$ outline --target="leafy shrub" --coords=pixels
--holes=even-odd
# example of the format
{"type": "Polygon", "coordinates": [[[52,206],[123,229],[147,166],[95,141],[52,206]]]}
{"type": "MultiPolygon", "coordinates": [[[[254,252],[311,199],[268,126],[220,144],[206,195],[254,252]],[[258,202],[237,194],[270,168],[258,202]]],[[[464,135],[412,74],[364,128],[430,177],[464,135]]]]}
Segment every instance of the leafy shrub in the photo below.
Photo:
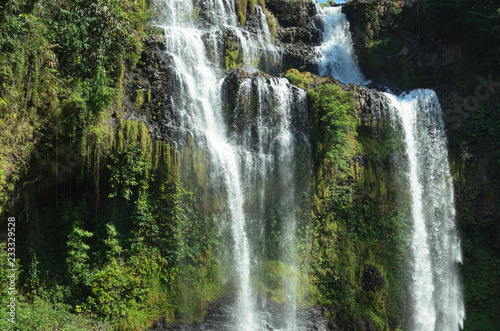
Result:
{"type": "Polygon", "coordinates": [[[67,245],[68,247],[68,256],[66,261],[73,286],[75,286],[78,294],[82,287],[89,286],[92,275],[89,263],[89,256],[87,252],[91,247],[85,243],[86,239],[92,237],[92,233],[83,229],[83,221],[75,220],[72,231],[68,237],[67,245]]]}
{"type": "Polygon", "coordinates": [[[353,93],[342,91],[338,85],[326,84],[319,87],[316,92],[311,92],[310,97],[313,103],[313,111],[316,117],[317,130],[320,135],[320,159],[324,159],[340,178],[344,179],[350,166],[351,158],[354,154],[354,143],[353,139],[356,135],[355,129],[357,121],[355,112],[356,106],[353,93]]]}

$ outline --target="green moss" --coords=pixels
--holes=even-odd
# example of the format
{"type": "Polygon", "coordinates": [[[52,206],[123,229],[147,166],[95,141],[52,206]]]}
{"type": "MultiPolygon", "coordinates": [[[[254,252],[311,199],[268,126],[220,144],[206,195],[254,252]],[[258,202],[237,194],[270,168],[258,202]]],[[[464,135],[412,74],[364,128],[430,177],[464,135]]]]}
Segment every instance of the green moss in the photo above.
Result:
{"type": "Polygon", "coordinates": [[[115,138],[112,142],[113,150],[117,151],[121,151],[125,149],[129,144],[138,142],[139,147],[146,153],[148,160],[151,160],[152,150],[152,141],[147,126],[142,122],[131,120],[127,120],[121,119],[119,121],[117,129],[115,133],[115,138]]]}
{"type": "Polygon", "coordinates": [[[498,190],[489,182],[479,178],[477,174],[485,171],[483,161],[475,158],[464,158],[459,151],[450,149],[451,162],[450,166],[454,180],[454,185],[457,213],[457,221],[461,231],[463,258],[462,274],[465,304],[467,308],[467,318],[465,322],[465,329],[477,331],[491,329],[500,322],[499,316],[494,308],[500,304],[499,300],[500,294],[498,288],[495,284],[500,281],[500,273],[497,268],[500,263],[498,236],[499,230],[497,225],[498,215],[498,190]]]}
{"type": "Polygon", "coordinates": [[[227,70],[235,68],[240,67],[243,65],[243,59],[241,54],[240,53],[240,46],[238,42],[239,41],[228,40],[227,42],[226,40],[225,51],[225,64],[226,70],[227,70]]]}
{"type": "Polygon", "coordinates": [[[201,9],[200,7],[196,6],[193,8],[192,19],[194,21],[196,21],[198,19],[201,9]]]}
{"type": "Polygon", "coordinates": [[[118,85],[117,107],[120,110],[124,109],[123,108],[122,100],[124,96],[124,85],[123,83],[125,71],[125,65],[124,61],[121,61],[120,64],[120,72],[118,81],[117,85],[118,85]]]}
{"type": "Polygon", "coordinates": [[[300,306],[304,306],[308,304],[308,296],[310,289],[310,281],[309,276],[306,270],[302,270],[298,267],[287,264],[280,261],[267,260],[262,263],[262,274],[263,276],[255,286],[260,293],[266,295],[272,302],[280,304],[281,303],[292,304],[291,299],[300,306]],[[286,285],[291,279],[297,279],[296,290],[296,297],[292,298],[288,297],[285,289],[288,287],[286,285]]]}
{"type": "Polygon", "coordinates": [[[137,89],[139,90],[136,90],[135,105],[140,108],[144,103],[144,93],[145,91],[141,89],[137,89]]]}
{"type": "Polygon", "coordinates": [[[245,25],[247,10],[248,0],[235,0],[236,10],[240,23],[242,26],[245,25]]]}
{"type": "MultiPolygon", "coordinates": [[[[387,163],[390,155],[395,147],[390,129],[385,127],[386,123],[379,123],[375,129],[370,123],[361,123],[357,116],[352,94],[343,92],[337,87],[322,88],[309,91],[310,120],[313,144],[316,148],[315,155],[316,191],[313,256],[313,277],[311,293],[312,303],[326,305],[337,312],[328,314],[329,318],[348,326],[355,320],[368,320],[379,330],[394,329],[402,325],[404,290],[402,273],[406,238],[400,234],[405,232],[405,209],[395,200],[395,195],[400,189],[393,178],[397,178],[387,163]],[[372,291],[364,290],[363,271],[366,265],[373,265],[379,270],[387,285],[372,291]],[[351,158],[355,155],[363,161],[359,163],[351,158]]],[[[300,84],[307,79],[295,71],[289,71],[287,77],[290,81],[300,84]]]]}
{"type": "Polygon", "coordinates": [[[225,62],[226,66],[226,70],[227,70],[241,66],[242,65],[237,63],[237,62],[239,55],[239,50],[234,50],[232,51],[226,50],[225,62]]]}
{"type": "Polygon", "coordinates": [[[289,82],[293,84],[299,86],[297,87],[305,89],[304,88],[312,83],[312,74],[309,72],[300,72],[296,69],[290,69],[285,72],[285,78],[287,78],[289,82]]]}

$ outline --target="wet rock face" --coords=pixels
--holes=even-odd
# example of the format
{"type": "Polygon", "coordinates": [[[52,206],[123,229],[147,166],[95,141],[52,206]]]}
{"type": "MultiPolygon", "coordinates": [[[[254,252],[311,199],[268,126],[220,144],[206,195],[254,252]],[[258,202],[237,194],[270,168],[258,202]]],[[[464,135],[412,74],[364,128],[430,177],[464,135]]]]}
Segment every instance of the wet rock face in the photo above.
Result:
{"type": "Polygon", "coordinates": [[[317,70],[315,57],[315,53],[312,47],[321,45],[323,37],[322,34],[322,21],[317,14],[319,13],[318,8],[312,1],[297,0],[293,2],[286,0],[272,0],[268,2],[271,7],[267,8],[272,10],[280,23],[276,30],[276,44],[282,49],[282,62],[284,65],[282,69],[285,70],[292,68],[296,68],[302,70],[316,72],[317,70]],[[285,25],[283,22],[283,12],[287,13],[286,19],[289,20],[285,25]],[[294,17],[293,15],[293,8],[297,10],[294,6],[301,7],[294,17]],[[292,6],[291,9],[286,9],[292,6]]]}
{"type": "MultiPolygon", "coordinates": [[[[203,330],[207,331],[226,330],[235,330],[235,328],[229,324],[231,317],[232,311],[230,307],[234,298],[228,296],[210,302],[207,308],[207,313],[204,322],[187,325],[180,322],[168,322],[164,319],[160,319],[154,322],[152,326],[149,330],[160,331],[196,331],[203,330]]],[[[298,309],[297,314],[298,321],[309,321],[301,326],[301,330],[310,331],[320,331],[341,330],[337,328],[332,328],[327,324],[325,316],[327,312],[326,308],[316,307],[306,307],[298,309]]],[[[281,309],[283,304],[268,303],[267,310],[270,315],[281,309]]],[[[270,331],[278,330],[268,323],[265,323],[265,328],[270,331]]],[[[263,318],[267,314],[263,313],[263,318]]]]}
{"type": "Polygon", "coordinates": [[[457,63],[462,57],[462,50],[459,44],[455,43],[446,43],[442,40],[434,36],[430,36],[425,38],[421,38],[415,37],[407,40],[400,51],[396,56],[399,59],[408,61],[421,68],[431,68],[434,70],[438,70],[442,67],[457,63]]]}
{"type": "Polygon", "coordinates": [[[316,61],[314,57],[314,52],[311,46],[304,45],[285,44],[281,46],[283,51],[282,59],[284,64],[287,64],[282,68],[285,70],[292,68],[297,68],[302,71],[317,72],[317,65],[316,61]]]}
{"type": "Polygon", "coordinates": [[[224,55],[225,53],[224,60],[226,69],[234,68],[243,65],[243,60],[240,53],[240,46],[239,41],[237,37],[232,30],[226,29],[223,36],[224,44],[224,55]]]}
{"type": "Polygon", "coordinates": [[[437,80],[451,71],[453,67],[458,65],[463,57],[463,48],[459,42],[446,40],[437,36],[426,36],[422,35],[421,3],[417,0],[393,0],[369,1],[354,0],[346,3],[341,9],[351,23],[350,27],[353,37],[356,52],[360,60],[361,69],[372,81],[377,82],[383,86],[403,86],[407,89],[436,85],[437,80]],[[387,47],[378,49],[373,46],[373,41],[379,42],[383,40],[387,43],[387,47]]]}
{"type": "Polygon", "coordinates": [[[270,76],[263,73],[250,73],[240,69],[230,71],[222,83],[222,97],[223,113],[228,135],[234,140],[240,141],[249,151],[272,153],[276,152],[273,142],[280,134],[280,128],[284,125],[290,125],[290,132],[295,136],[297,141],[302,141],[303,133],[307,131],[306,93],[285,80],[270,76]]]}
{"type": "Polygon", "coordinates": [[[369,321],[354,321],[353,324],[353,328],[354,330],[365,331],[377,331],[376,327],[369,321]]]}
{"type": "Polygon", "coordinates": [[[171,69],[173,59],[168,56],[165,52],[166,47],[165,42],[165,38],[163,34],[154,34],[144,41],[145,46],[145,50],[142,55],[140,63],[133,71],[125,72],[123,80],[123,88],[122,107],[123,113],[122,118],[135,120],[145,122],[150,129],[153,139],[167,138],[169,134],[165,129],[159,129],[167,127],[172,117],[172,112],[168,99],[173,90],[172,83],[172,79],[173,73],[171,69]]]}
{"type": "Polygon", "coordinates": [[[226,76],[223,82],[221,90],[221,97],[223,110],[226,118],[225,119],[227,123],[232,123],[234,115],[234,110],[236,106],[236,101],[239,88],[240,84],[247,78],[252,78],[252,74],[242,69],[232,69],[226,76]]]}
{"type": "Polygon", "coordinates": [[[302,0],[266,0],[266,6],[273,14],[277,19],[279,26],[276,31],[278,39],[284,43],[293,43],[291,44],[303,43],[309,45],[318,45],[322,42],[321,27],[317,25],[322,23],[314,18],[320,12],[314,1],[302,0]]]}
{"type": "Polygon", "coordinates": [[[278,39],[285,43],[292,43],[290,44],[299,43],[303,43],[309,45],[320,45],[322,40],[322,36],[321,31],[311,26],[307,26],[303,28],[297,27],[291,27],[280,29],[278,29],[277,34],[278,39]]]}
{"type": "Polygon", "coordinates": [[[354,97],[357,103],[358,107],[358,115],[360,119],[363,124],[370,124],[374,117],[378,117],[383,113],[387,113],[388,106],[389,102],[384,94],[373,88],[365,87],[353,84],[349,84],[347,85],[341,85],[342,90],[346,91],[350,91],[354,92],[354,97]],[[374,113],[374,110],[377,110],[377,114],[374,113]]]}
{"type": "Polygon", "coordinates": [[[309,19],[309,1],[305,0],[266,0],[266,7],[273,12],[276,16],[280,25],[284,27],[297,26],[302,27],[306,25],[309,19]]]}

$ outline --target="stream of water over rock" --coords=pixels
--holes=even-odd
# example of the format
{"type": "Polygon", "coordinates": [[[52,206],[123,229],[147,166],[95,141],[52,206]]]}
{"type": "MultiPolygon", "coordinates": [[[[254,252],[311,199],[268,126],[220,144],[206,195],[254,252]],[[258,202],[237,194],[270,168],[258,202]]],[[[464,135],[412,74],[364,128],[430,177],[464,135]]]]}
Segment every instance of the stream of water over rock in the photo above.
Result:
{"type": "Polygon", "coordinates": [[[230,255],[224,273],[225,282],[234,284],[234,299],[222,309],[225,313],[219,325],[213,326],[206,324],[199,328],[209,330],[305,330],[304,321],[297,318],[297,296],[300,274],[296,251],[296,238],[301,200],[306,201],[310,187],[310,152],[308,134],[306,93],[289,84],[287,79],[266,77],[255,75],[240,80],[235,105],[227,109],[222,98],[226,83],[225,48],[228,42],[237,43],[239,51],[238,57],[248,72],[255,72],[259,69],[272,73],[279,69],[279,52],[272,42],[267,20],[260,6],[256,5],[247,28],[243,28],[238,24],[234,0],[154,0],[153,7],[159,26],[165,30],[167,56],[171,57],[175,74],[171,79],[175,90],[171,98],[171,106],[175,114],[171,125],[175,127],[180,142],[188,136],[201,147],[206,146],[210,155],[212,181],[221,187],[219,199],[227,206],[227,215],[219,215],[220,233],[229,233],[230,240],[224,243],[230,255]],[[262,275],[262,269],[278,265],[286,275],[278,288],[276,301],[281,301],[282,305],[270,307],[267,293],[258,290],[259,284],[265,284],[266,280],[262,275]]]}
{"type": "Polygon", "coordinates": [[[411,208],[412,230],[410,242],[410,264],[412,268],[410,287],[412,312],[410,322],[411,329],[417,331],[435,330],[440,331],[456,331],[463,327],[465,313],[458,267],[462,260],[460,243],[455,225],[455,205],[452,179],[449,168],[447,142],[440,104],[434,90],[415,90],[397,97],[386,92],[386,95],[390,101],[390,121],[402,129],[406,153],[405,169],[411,198],[411,208]]]}
{"type": "MultiPolygon", "coordinates": [[[[397,97],[391,93],[384,93],[387,101],[385,106],[396,136],[401,136],[401,143],[405,146],[403,161],[398,165],[403,171],[409,192],[411,234],[409,242],[410,254],[408,263],[411,268],[411,278],[408,285],[411,298],[409,324],[412,331],[457,331],[463,327],[465,312],[458,267],[462,260],[460,243],[455,223],[455,205],[452,180],[448,160],[447,141],[441,108],[436,93],[431,90],[415,90],[397,97]]],[[[349,23],[339,7],[324,8],[320,14],[324,22],[324,38],[318,59],[319,72],[323,75],[330,75],[343,83],[368,84],[358,65],[349,28],[349,23]]],[[[375,114],[380,113],[382,109],[371,109],[375,114]]]]}
{"type": "MultiPolygon", "coordinates": [[[[153,0],[153,7],[158,23],[165,31],[166,49],[175,73],[171,78],[175,91],[169,99],[175,114],[170,124],[178,134],[179,146],[187,137],[208,150],[212,167],[210,179],[221,186],[220,198],[227,207],[227,214],[219,216],[220,231],[231,239],[224,243],[229,253],[225,281],[234,284],[234,298],[220,310],[225,312],[216,326],[205,324],[201,330],[312,330],[309,320],[298,309],[304,270],[298,262],[297,242],[302,234],[300,228],[309,219],[300,213],[300,206],[309,201],[311,186],[311,155],[308,134],[306,93],[282,79],[254,74],[259,70],[277,74],[280,67],[280,52],[272,42],[266,16],[257,4],[246,28],[239,26],[233,0],[153,0]],[[222,98],[227,81],[225,49],[228,43],[237,43],[239,52],[236,58],[250,74],[239,81],[235,105],[228,110],[222,98]],[[264,271],[272,268],[281,270],[281,280],[272,301],[282,303],[273,306],[267,292],[258,289],[266,283],[264,271]]],[[[465,316],[457,265],[461,261],[460,245],[454,222],[455,215],[453,191],[447,156],[446,139],[440,106],[435,93],[429,90],[416,90],[398,97],[386,93],[388,115],[401,136],[405,149],[403,169],[411,198],[411,235],[409,263],[412,275],[409,286],[411,301],[411,326],[414,331],[455,331],[459,329],[465,316]]],[[[338,7],[320,10],[325,27],[323,44],[317,49],[319,73],[323,75],[330,75],[345,83],[368,84],[357,64],[346,18],[338,7]]]]}

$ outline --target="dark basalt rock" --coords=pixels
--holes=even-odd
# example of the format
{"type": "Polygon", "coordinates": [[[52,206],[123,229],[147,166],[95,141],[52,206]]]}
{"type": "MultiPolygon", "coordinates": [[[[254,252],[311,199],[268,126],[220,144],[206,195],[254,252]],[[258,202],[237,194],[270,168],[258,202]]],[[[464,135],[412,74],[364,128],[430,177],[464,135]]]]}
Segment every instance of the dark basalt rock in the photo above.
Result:
{"type": "Polygon", "coordinates": [[[386,282],[385,281],[380,272],[375,266],[371,265],[365,265],[363,271],[363,289],[366,291],[374,291],[384,286],[386,282]]]}
{"type": "Polygon", "coordinates": [[[430,68],[434,70],[438,70],[445,66],[457,63],[462,57],[462,51],[459,44],[447,43],[440,39],[434,36],[428,36],[424,38],[415,37],[407,40],[401,50],[395,55],[398,59],[408,61],[412,63],[417,67],[424,68],[430,68]]]}
{"type": "Polygon", "coordinates": [[[319,12],[313,1],[300,1],[290,2],[286,0],[270,0],[268,4],[268,9],[272,11],[277,18],[280,25],[276,30],[277,39],[284,43],[289,43],[294,44],[303,43],[309,45],[319,45],[322,41],[322,23],[318,16],[316,16],[319,12]]]}
{"type": "Polygon", "coordinates": [[[286,67],[282,69],[297,68],[303,70],[312,72],[317,71],[317,64],[315,59],[313,50],[310,46],[306,45],[301,45],[285,44],[281,46],[283,51],[282,58],[283,63],[286,64],[286,67]]]}
{"type": "Polygon", "coordinates": [[[411,88],[436,86],[441,78],[445,79],[460,62],[463,56],[463,48],[459,41],[445,40],[444,37],[423,35],[416,32],[416,28],[421,24],[421,5],[419,0],[405,0],[393,1],[389,0],[369,1],[354,0],[346,3],[342,8],[349,21],[356,52],[359,56],[361,69],[371,80],[385,86],[405,86],[411,88]],[[388,47],[377,49],[369,43],[375,40],[387,40],[388,47]],[[386,64],[378,64],[372,60],[377,57],[386,64]],[[411,72],[411,77],[403,76],[411,72]]]}
{"type": "Polygon", "coordinates": [[[259,7],[261,7],[256,5],[253,11],[254,12],[247,11],[245,23],[245,28],[249,31],[253,33],[257,33],[257,31],[262,31],[264,27],[262,24],[261,15],[263,14],[259,8],[259,7]]]}
{"type": "MultiPolygon", "coordinates": [[[[230,296],[226,296],[213,301],[208,304],[205,320],[201,323],[197,323],[190,325],[184,324],[181,322],[167,322],[163,317],[154,322],[152,326],[149,330],[160,331],[195,331],[202,330],[206,331],[227,330],[235,330],[234,326],[230,325],[232,311],[231,307],[234,302],[234,298],[230,296]]],[[[297,319],[301,325],[301,330],[312,331],[321,331],[340,330],[337,328],[330,328],[326,321],[326,317],[327,309],[322,307],[304,307],[297,310],[297,319]]],[[[283,304],[268,303],[266,308],[267,312],[262,314],[264,320],[266,316],[278,314],[279,311],[283,309],[283,304]]],[[[264,327],[270,331],[277,329],[267,322],[264,327]]]]}
{"type": "Polygon", "coordinates": [[[322,40],[322,34],[319,30],[309,26],[304,28],[296,27],[292,27],[280,29],[277,30],[277,35],[278,39],[285,43],[295,44],[296,43],[303,43],[309,45],[320,45],[322,40]]]}
{"type": "Polygon", "coordinates": [[[314,1],[309,1],[307,4],[307,9],[309,17],[312,17],[318,14],[319,14],[319,9],[317,5],[314,1]]]}
{"type": "Polygon", "coordinates": [[[386,96],[372,86],[365,87],[354,84],[350,84],[346,85],[341,85],[342,90],[346,91],[350,91],[354,92],[354,97],[357,103],[359,112],[357,116],[360,116],[361,122],[366,124],[370,124],[374,117],[380,116],[380,114],[387,113],[388,107],[389,102],[386,96]],[[377,110],[377,114],[373,114],[374,110],[377,110]]]}
{"type": "Polygon", "coordinates": [[[237,92],[238,88],[242,81],[248,78],[252,78],[253,75],[249,72],[244,70],[245,69],[233,69],[228,72],[224,81],[222,89],[223,97],[223,98],[229,93],[235,90],[237,92]]]}
{"type": "Polygon", "coordinates": [[[241,46],[237,37],[231,29],[226,29],[223,34],[224,56],[224,66],[228,69],[234,68],[242,65],[243,61],[240,50],[241,46]]]}
{"type": "Polygon", "coordinates": [[[366,331],[377,331],[377,328],[369,321],[363,321],[357,320],[353,322],[353,330],[366,331]]]}
{"type": "Polygon", "coordinates": [[[175,74],[171,71],[173,59],[166,54],[165,49],[166,48],[164,35],[151,35],[148,40],[144,40],[145,50],[142,55],[141,60],[142,66],[137,66],[133,71],[125,72],[123,81],[122,114],[121,118],[132,119],[145,122],[148,127],[154,139],[165,138],[169,134],[163,128],[168,127],[172,117],[172,110],[169,106],[169,95],[171,95],[173,90],[172,83],[172,78],[175,74]]]}
{"type": "Polygon", "coordinates": [[[278,20],[281,26],[286,27],[295,26],[304,27],[307,23],[310,17],[308,7],[309,2],[303,1],[275,0],[266,0],[266,7],[274,13],[278,20]]]}
{"type": "Polygon", "coordinates": [[[285,0],[272,0],[268,2],[269,9],[273,11],[281,25],[276,28],[276,42],[280,47],[282,51],[282,62],[284,65],[283,70],[294,68],[314,72],[318,71],[313,47],[321,44],[323,38],[322,27],[323,22],[318,15],[317,6],[311,1],[298,1],[291,3],[285,0]],[[298,10],[293,6],[301,6],[296,18],[290,20],[289,24],[284,24],[282,20],[285,14],[294,16],[293,12],[298,10]],[[286,6],[290,7],[285,12],[286,6]]]}

